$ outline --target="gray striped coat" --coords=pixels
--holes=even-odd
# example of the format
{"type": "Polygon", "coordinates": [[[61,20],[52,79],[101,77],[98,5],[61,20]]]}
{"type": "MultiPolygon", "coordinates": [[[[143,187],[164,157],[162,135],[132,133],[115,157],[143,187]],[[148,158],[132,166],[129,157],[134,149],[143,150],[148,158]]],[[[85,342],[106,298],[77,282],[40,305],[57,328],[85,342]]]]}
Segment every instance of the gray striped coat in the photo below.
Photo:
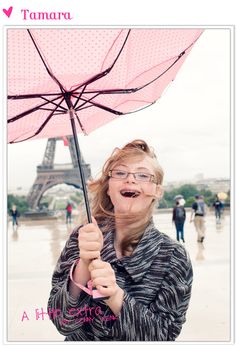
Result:
{"type": "Polygon", "coordinates": [[[192,278],[192,267],[188,254],[183,246],[157,230],[152,220],[145,230],[142,238],[131,256],[127,256],[117,259],[114,247],[114,231],[107,232],[104,236],[104,244],[101,254],[102,260],[110,263],[115,272],[117,283],[124,291],[124,296],[122,308],[117,318],[110,309],[102,300],[96,300],[82,291],[79,298],[75,299],[69,295],[68,288],[70,280],[69,273],[72,263],[79,257],[78,240],[78,228],[73,231],[62,252],[56,266],[52,279],[52,288],[48,304],[48,311],[50,318],[61,334],[66,336],[65,341],[174,341],[179,334],[186,319],[186,312],[190,301],[192,278]]]}

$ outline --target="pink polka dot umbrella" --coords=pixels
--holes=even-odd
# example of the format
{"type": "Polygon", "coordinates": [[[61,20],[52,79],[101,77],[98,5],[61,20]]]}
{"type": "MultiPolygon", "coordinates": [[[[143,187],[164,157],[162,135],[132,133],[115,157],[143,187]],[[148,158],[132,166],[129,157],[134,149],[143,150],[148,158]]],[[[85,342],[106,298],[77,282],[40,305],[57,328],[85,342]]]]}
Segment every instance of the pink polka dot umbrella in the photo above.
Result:
{"type": "Polygon", "coordinates": [[[9,28],[7,32],[8,82],[8,143],[15,143],[31,139],[58,137],[66,136],[72,134],[75,142],[79,169],[82,182],[88,220],[91,220],[85,181],[80,158],[80,153],[77,133],[87,134],[109,122],[125,115],[146,108],[157,101],[168,84],[173,81],[178,71],[202,32],[199,28],[182,28],[164,29],[155,28],[137,29],[99,29],[63,28],[33,29],[9,28]]]}

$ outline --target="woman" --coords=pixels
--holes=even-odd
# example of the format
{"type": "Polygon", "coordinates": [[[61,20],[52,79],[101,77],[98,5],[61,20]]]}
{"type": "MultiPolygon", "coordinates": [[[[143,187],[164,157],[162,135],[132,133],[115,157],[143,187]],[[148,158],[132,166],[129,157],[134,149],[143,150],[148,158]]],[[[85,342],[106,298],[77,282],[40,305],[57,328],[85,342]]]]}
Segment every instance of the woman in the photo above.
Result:
{"type": "Polygon", "coordinates": [[[67,341],[172,341],[178,336],[184,323],[190,297],[192,278],[192,269],[190,260],[184,248],[164,234],[157,230],[152,219],[153,209],[157,201],[161,199],[163,193],[162,188],[163,172],[153,152],[143,140],[135,140],[121,149],[116,149],[104,165],[101,177],[90,184],[90,190],[93,197],[93,222],[85,225],[73,231],[59,259],[53,275],[51,292],[48,304],[48,314],[60,333],[66,336],[67,341]],[[96,300],[91,294],[98,294],[90,289],[92,284],[104,298],[96,300]]]}

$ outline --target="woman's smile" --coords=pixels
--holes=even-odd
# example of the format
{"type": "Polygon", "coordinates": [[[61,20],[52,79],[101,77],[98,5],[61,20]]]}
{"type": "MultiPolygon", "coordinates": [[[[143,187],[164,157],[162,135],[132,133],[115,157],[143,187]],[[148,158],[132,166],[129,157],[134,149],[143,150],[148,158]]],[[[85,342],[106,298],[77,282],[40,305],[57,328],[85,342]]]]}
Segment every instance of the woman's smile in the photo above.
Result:
{"type": "Polygon", "coordinates": [[[141,193],[139,190],[137,190],[130,188],[125,188],[120,191],[121,196],[129,199],[130,198],[134,198],[132,199],[139,197],[141,193]]]}

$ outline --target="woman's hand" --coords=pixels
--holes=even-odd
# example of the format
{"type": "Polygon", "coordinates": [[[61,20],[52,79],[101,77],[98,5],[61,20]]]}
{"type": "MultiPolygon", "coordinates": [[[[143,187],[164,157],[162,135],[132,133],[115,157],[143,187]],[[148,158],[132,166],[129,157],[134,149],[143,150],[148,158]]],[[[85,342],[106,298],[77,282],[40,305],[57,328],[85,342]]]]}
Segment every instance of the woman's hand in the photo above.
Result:
{"type": "Polygon", "coordinates": [[[100,252],[103,246],[103,235],[97,224],[96,220],[93,217],[92,220],[93,222],[86,225],[80,228],[79,233],[78,240],[78,244],[80,252],[80,259],[82,259],[85,263],[89,264],[91,260],[95,259],[100,257],[100,252]]]}
{"type": "Polygon", "coordinates": [[[114,271],[109,263],[98,259],[92,261],[89,266],[89,269],[93,286],[97,288],[101,295],[111,298],[115,296],[119,290],[120,289],[116,282],[115,272],[114,271]]]}

